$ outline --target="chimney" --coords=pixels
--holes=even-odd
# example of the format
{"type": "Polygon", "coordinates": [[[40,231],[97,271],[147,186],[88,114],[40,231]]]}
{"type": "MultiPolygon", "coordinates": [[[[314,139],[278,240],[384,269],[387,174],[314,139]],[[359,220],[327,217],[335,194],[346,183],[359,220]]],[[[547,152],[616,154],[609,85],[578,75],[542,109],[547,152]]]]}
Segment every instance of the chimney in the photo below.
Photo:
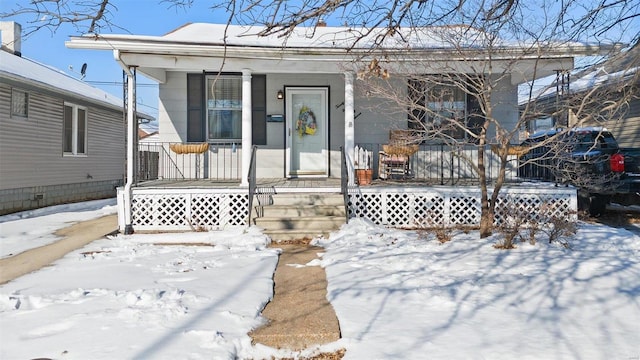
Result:
{"type": "Polygon", "coordinates": [[[327,25],[325,21],[321,18],[319,18],[316,25],[318,27],[326,27],[327,25]]]}
{"type": "Polygon", "coordinates": [[[2,49],[12,53],[16,55],[21,56],[21,25],[13,21],[7,21],[3,22],[0,22],[0,36],[2,40],[2,49]]]}

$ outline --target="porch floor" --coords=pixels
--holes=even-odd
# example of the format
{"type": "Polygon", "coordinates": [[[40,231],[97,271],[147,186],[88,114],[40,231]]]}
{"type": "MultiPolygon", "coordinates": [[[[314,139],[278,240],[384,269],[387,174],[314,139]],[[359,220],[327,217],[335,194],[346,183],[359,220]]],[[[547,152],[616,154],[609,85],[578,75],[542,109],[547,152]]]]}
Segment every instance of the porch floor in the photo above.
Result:
{"type": "MultiPolygon", "coordinates": [[[[259,178],[257,181],[257,188],[272,188],[287,191],[297,191],[312,190],[329,192],[340,192],[341,182],[340,178],[259,178]]],[[[134,186],[141,188],[164,188],[168,189],[183,188],[207,188],[234,189],[240,187],[240,180],[194,179],[185,180],[175,179],[163,179],[141,182],[134,186]]],[[[460,186],[471,187],[479,185],[477,179],[457,179],[453,183],[450,181],[442,181],[438,179],[373,179],[371,184],[361,186],[364,187],[427,187],[450,186],[460,186]]],[[[505,182],[505,185],[514,185],[523,181],[511,181],[505,182]]]]}
{"type": "MultiPolygon", "coordinates": [[[[175,179],[170,180],[164,179],[162,180],[156,180],[141,182],[136,185],[136,187],[143,188],[218,188],[231,189],[240,187],[240,180],[234,180],[198,179],[183,180],[175,179]]],[[[259,178],[257,181],[257,187],[289,188],[293,189],[297,188],[302,189],[331,188],[340,190],[341,184],[340,179],[336,178],[296,178],[292,179],[280,178],[259,178]]]]}

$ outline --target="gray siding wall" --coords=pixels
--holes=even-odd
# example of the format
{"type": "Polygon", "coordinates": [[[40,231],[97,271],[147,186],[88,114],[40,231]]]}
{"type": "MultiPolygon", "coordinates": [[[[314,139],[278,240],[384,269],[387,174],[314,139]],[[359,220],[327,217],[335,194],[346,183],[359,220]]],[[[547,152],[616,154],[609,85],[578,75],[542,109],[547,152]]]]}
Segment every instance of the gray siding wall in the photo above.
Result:
{"type": "MultiPolygon", "coordinates": [[[[356,143],[370,143],[379,144],[389,142],[389,129],[406,129],[408,125],[406,110],[399,107],[397,102],[386,99],[366,97],[364,92],[367,88],[358,87],[360,81],[356,81],[356,114],[362,113],[355,121],[355,131],[356,143]]],[[[517,126],[519,118],[517,98],[517,86],[511,84],[509,77],[495,78],[496,85],[492,92],[493,117],[499,122],[502,128],[511,131],[517,126]]],[[[401,97],[406,96],[406,86],[403,81],[391,79],[391,84],[397,88],[396,96],[401,97]]],[[[491,126],[488,133],[488,141],[492,142],[495,138],[496,128],[491,126]]],[[[514,138],[513,143],[519,140],[514,138]]]]}
{"type": "MultiPolygon", "coordinates": [[[[330,115],[330,171],[333,176],[339,176],[340,170],[340,157],[339,148],[344,142],[344,115],[343,108],[336,108],[336,105],[344,101],[344,76],[337,74],[267,74],[267,114],[285,114],[284,101],[276,99],[277,90],[283,90],[285,86],[330,86],[330,102],[329,107],[330,115]]],[[[167,72],[167,81],[159,86],[159,133],[161,142],[186,142],[187,121],[186,112],[187,107],[186,72],[167,72]]],[[[284,177],[284,170],[285,122],[281,123],[267,123],[267,145],[261,146],[258,154],[259,164],[257,171],[257,177],[284,177]]]]}
{"type": "MultiPolygon", "coordinates": [[[[285,86],[330,86],[329,113],[330,119],[330,174],[334,177],[340,177],[340,154],[339,149],[344,143],[345,124],[344,119],[344,106],[337,106],[344,102],[344,76],[340,74],[267,74],[267,114],[285,114],[284,101],[276,99],[277,90],[283,90],[285,86]]],[[[406,110],[399,107],[391,101],[367,97],[366,88],[359,79],[354,81],[355,100],[355,140],[356,144],[377,144],[388,143],[390,129],[407,129],[407,119],[406,110]]],[[[186,142],[187,119],[186,72],[167,72],[167,82],[159,85],[159,130],[161,142],[186,142]]],[[[285,123],[267,122],[267,145],[259,147],[257,177],[283,177],[285,165],[285,123]]],[[[506,77],[493,92],[494,116],[510,131],[518,121],[517,88],[506,77]]],[[[399,97],[406,91],[406,87],[398,85],[399,97]]],[[[496,130],[492,129],[491,137],[496,130]]]]}
{"type": "Polygon", "coordinates": [[[611,130],[620,147],[629,148],[640,148],[640,99],[637,98],[630,101],[628,109],[623,118],[607,121],[604,126],[611,130]]]}
{"type": "MultiPolygon", "coordinates": [[[[83,187],[77,184],[111,184],[120,182],[124,175],[125,141],[125,132],[122,113],[111,109],[102,108],[85,103],[70,101],[75,104],[87,107],[88,124],[87,137],[87,156],[63,156],[62,141],[64,99],[32,90],[28,91],[29,99],[28,118],[14,117],[10,116],[11,88],[10,84],[0,83],[0,186],[1,194],[0,202],[4,203],[9,196],[9,190],[26,189],[35,189],[46,198],[48,189],[52,186],[73,184],[79,193],[84,193],[83,187]]],[[[64,203],[64,197],[51,196],[64,203]]],[[[112,188],[111,197],[116,195],[112,188]]],[[[95,189],[86,192],[95,193],[95,189]]],[[[81,198],[89,200],[89,196],[81,198]]]]}

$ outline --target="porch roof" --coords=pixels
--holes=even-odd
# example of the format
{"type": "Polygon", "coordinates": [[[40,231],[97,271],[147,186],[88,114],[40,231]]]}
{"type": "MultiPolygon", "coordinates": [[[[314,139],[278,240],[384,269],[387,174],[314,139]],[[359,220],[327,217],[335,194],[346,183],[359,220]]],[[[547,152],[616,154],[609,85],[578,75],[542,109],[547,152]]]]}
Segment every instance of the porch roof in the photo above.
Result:
{"type": "MultiPolygon", "coordinates": [[[[200,71],[204,69],[218,70],[223,64],[225,71],[239,71],[245,68],[263,72],[316,73],[341,73],[346,70],[355,71],[361,66],[355,60],[367,63],[373,58],[384,57],[391,59],[387,65],[392,70],[395,63],[423,62],[449,64],[455,60],[462,65],[453,70],[464,72],[473,72],[473,61],[486,61],[490,54],[492,61],[512,62],[515,58],[520,61],[523,75],[512,82],[517,83],[529,78],[534,74],[525,74],[527,68],[531,68],[535,60],[538,64],[536,76],[545,76],[553,70],[573,68],[573,56],[602,54],[620,46],[616,44],[594,44],[571,42],[560,42],[553,44],[517,43],[499,40],[491,42],[491,55],[487,50],[488,36],[481,31],[464,26],[414,27],[401,28],[393,35],[387,36],[381,44],[377,43],[379,36],[385,34],[386,28],[322,27],[297,27],[287,38],[276,35],[260,36],[263,27],[220,24],[194,23],[185,25],[162,36],[108,34],[76,36],[65,43],[68,48],[113,50],[116,60],[128,65],[139,66],[138,71],[159,82],[164,82],[165,71],[200,71]],[[549,70],[545,71],[539,63],[549,63],[549,70]]],[[[438,66],[434,66],[434,71],[438,71],[438,66]]]]}

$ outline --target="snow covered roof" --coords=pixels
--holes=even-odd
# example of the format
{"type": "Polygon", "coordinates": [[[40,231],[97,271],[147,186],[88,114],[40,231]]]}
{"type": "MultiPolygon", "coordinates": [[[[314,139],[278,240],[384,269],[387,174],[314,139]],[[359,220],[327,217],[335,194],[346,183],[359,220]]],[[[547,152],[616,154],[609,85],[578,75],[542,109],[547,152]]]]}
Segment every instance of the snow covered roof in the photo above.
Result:
{"type": "MultiPolygon", "coordinates": [[[[205,42],[211,44],[224,44],[224,38],[227,46],[306,48],[342,48],[371,49],[376,43],[388,30],[384,28],[342,27],[296,27],[289,36],[284,37],[279,35],[259,36],[264,27],[202,23],[191,23],[183,26],[163,36],[162,40],[177,42],[205,42]]],[[[485,33],[466,26],[447,26],[445,27],[425,27],[421,28],[409,27],[399,29],[392,35],[386,37],[380,47],[389,49],[401,49],[447,48],[455,44],[466,46],[482,46],[485,39],[485,33]]]]}
{"type": "Polygon", "coordinates": [[[510,68],[512,85],[548,75],[556,69],[571,69],[576,56],[602,54],[620,46],[619,44],[594,44],[570,42],[546,43],[519,43],[497,39],[489,41],[490,35],[480,30],[463,25],[400,28],[389,34],[387,28],[341,27],[296,27],[286,36],[275,35],[262,36],[265,27],[202,23],[190,23],[161,36],[121,34],[91,34],[71,37],[65,44],[69,48],[112,51],[116,60],[124,67],[136,66],[138,72],[160,83],[166,82],[166,71],[195,71],[224,68],[230,72],[239,72],[248,69],[269,73],[343,73],[346,69],[357,72],[359,66],[379,57],[384,58],[390,72],[425,73],[425,64],[438,71],[445,69],[449,71],[475,72],[474,61],[493,61],[504,69],[510,68]],[[532,59],[539,66],[533,66],[532,59]]]}
{"type": "MultiPolygon", "coordinates": [[[[629,83],[635,79],[637,81],[640,71],[640,45],[635,45],[634,47],[611,57],[598,64],[572,74],[571,80],[569,84],[569,93],[574,94],[601,87],[617,84],[622,84],[629,83]]],[[[550,86],[546,87],[539,93],[535,94],[532,98],[541,101],[547,100],[556,96],[556,87],[554,82],[550,86]]],[[[528,97],[522,97],[519,101],[519,105],[524,105],[529,101],[528,97]]]]}
{"type": "Polygon", "coordinates": [[[607,73],[604,67],[601,67],[588,73],[574,81],[571,82],[570,87],[570,92],[580,92],[607,84],[620,83],[634,78],[639,71],[640,67],[636,67],[611,73],[607,73]]]}
{"type": "MultiPolygon", "coordinates": [[[[387,28],[343,27],[330,27],[326,26],[310,27],[297,26],[288,36],[272,35],[260,36],[265,27],[204,23],[188,23],[162,36],[111,34],[90,34],[74,38],[66,45],[72,47],[83,40],[99,41],[103,39],[116,42],[110,44],[112,49],[126,49],[120,46],[125,43],[148,43],[193,46],[222,46],[243,48],[282,49],[371,50],[410,50],[414,51],[425,50],[433,51],[438,50],[482,49],[487,47],[491,36],[480,30],[464,25],[417,27],[405,27],[397,29],[390,35],[387,28]]],[[[595,53],[602,51],[602,47],[618,46],[615,44],[591,44],[576,42],[559,42],[555,44],[516,43],[493,39],[491,45],[493,49],[523,50],[539,45],[546,46],[546,52],[557,52],[564,56],[572,54],[595,53]]],[[[88,48],[83,45],[78,48],[88,48]]]]}
{"type": "Polygon", "coordinates": [[[94,103],[114,108],[122,109],[123,103],[121,99],[104,91],[94,87],[80,80],[74,78],[59,70],[30,59],[14,55],[5,51],[0,51],[0,78],[5,78],[28,83],[38,87],[59,92],[65,92],[84,99],[94,103]]]}

